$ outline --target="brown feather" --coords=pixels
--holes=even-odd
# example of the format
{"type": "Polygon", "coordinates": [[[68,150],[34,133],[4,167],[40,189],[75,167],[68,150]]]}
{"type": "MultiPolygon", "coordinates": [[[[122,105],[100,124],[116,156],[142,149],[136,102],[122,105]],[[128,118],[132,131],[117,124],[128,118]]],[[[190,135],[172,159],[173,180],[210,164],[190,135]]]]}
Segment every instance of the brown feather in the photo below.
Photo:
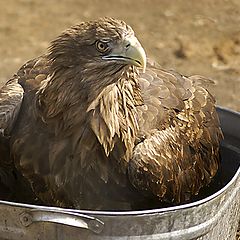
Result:
{"type": "Polygon", "coordinates": [[[17,168],[31,185],[33,190],[45,203],[60,206],[90,209],[128,209],[139,202],[147,203],[153,196],[162,201],[181,203],[188,201],[210,182],[216,173],[219,163],[219,143],[222,137],[216,112],[214,99],[204,87],[199,76],[187,78],[173,71],[167,71],[160,68],[155,64],[148,64],[146,73],[138,72],[135,66],[104,61],[101,54],[96,51],[94,43],[100,38],[109,38],[119,43],[126,36],[133,35],[132,29],[122,21],[108,18],[98,20],[80,24],[68,29],[52,42],[47,53],[26,63],[18,72],[0,91],[0,109],[5,118],[1,118],[0,128],[10,133],[9,146],[12,158],[17,168]]]}

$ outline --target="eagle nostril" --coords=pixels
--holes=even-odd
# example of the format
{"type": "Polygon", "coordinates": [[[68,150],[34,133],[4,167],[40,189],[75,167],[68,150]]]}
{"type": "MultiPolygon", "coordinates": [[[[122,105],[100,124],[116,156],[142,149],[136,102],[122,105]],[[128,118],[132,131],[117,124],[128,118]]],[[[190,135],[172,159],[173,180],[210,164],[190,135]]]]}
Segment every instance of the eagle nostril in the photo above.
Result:
{"type": "Polygon", "coordinates": [[[130,43],[127,43],[125,47],[126,49],[126,50],[130,47],[130,43]]]}

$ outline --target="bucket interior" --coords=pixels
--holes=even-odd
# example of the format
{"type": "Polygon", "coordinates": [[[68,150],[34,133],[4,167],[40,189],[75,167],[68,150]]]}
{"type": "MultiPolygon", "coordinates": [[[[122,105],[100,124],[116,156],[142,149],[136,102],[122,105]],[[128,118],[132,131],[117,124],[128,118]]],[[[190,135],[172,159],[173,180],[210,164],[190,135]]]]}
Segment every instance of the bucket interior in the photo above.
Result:
{"type": "MultiPolygon", "coordinates": [[[[224,140],[221,144],[221,165],[219,170],[217,174],[209,185],[200,191],[198,195],[190,201],[193,202],[207,197],[213,194],[225,186],[233,177],[236,173],[240,165],[240,114],[232,112],[226,109],[218,108],[219,115],[222,129],[224,134],[224,140]]],[[[17,186],[14,193],[10,195],[3,191],[8,191],[8,189],[0,188],[0,200],[4,200],[12,202],[25,203],[30,204],[41,205],[45,205],[41,201],[34,196],[31,191],[22,188],[17,186]]],[[[149,202],[145,208],[133,209],[131,210],[157,209],[164,207],[177,206],[173,205],[165,204],[154,201],[153,202],[149,202]]]]}

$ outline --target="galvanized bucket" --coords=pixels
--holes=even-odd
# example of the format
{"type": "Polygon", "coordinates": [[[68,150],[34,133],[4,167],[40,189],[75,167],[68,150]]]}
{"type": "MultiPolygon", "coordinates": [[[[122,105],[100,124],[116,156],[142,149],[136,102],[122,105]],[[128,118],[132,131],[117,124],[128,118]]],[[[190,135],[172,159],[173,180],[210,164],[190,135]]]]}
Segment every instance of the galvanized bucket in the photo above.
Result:
{"type": "Polygon", "coordinates": [[[128,239],[132,240],[141,239],[199,239],[220,240],[235,239],[238,221],[240,216],[240,119],[240,114],[224,109],[220,108],[218,109],[223,130],[225,135],[225,140],[222,146],[222,177],[227,183],[222,189],[207,197],[189,204],[159,209],[138,211],[118,212],[104,212],[76,210],[31,205],[2,201],[0,201],[0,239],[32,240],[35,239],[48,240],[63,239],[72,240],[79,239],[83,240],[104,239],[108,240],[117,239],[128,239]]]}

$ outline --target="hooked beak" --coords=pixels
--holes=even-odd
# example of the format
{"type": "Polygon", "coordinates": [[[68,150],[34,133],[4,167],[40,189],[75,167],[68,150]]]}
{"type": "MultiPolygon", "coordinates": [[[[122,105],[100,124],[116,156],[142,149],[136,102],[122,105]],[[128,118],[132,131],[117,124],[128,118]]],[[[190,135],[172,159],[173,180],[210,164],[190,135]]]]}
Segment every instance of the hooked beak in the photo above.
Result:
{"type": "Polygon", "coordinates": [[[125,38],[122,43],[117,46],[114,47],[111,53],[107,55],[102,57],[102,59],[107,60],[115,60],[123,62],[127,64],[128,64],[143,68],[143,72],[145,72],[146,64],[146,55],[144,50],[138,40],[135,36],[125,38]]]}

